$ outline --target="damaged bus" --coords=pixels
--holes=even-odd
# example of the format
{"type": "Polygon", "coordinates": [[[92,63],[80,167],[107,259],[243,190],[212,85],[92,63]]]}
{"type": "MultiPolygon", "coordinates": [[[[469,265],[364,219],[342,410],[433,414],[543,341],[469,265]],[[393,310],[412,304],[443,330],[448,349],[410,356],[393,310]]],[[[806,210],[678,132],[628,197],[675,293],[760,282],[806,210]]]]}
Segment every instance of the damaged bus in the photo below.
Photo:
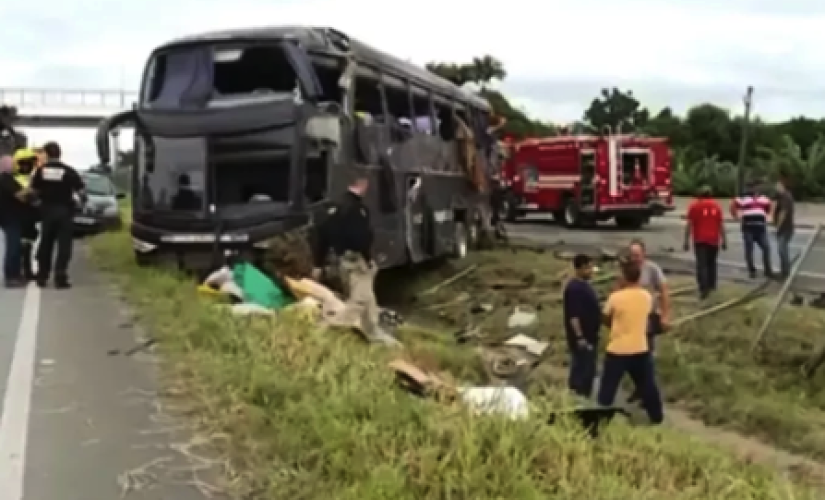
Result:
{"type": "Polygon", "coordinates": [[[373,215],[376,261],[382,269],[449,255],[461,257],[477,243],[489,212],[488,179],[494,168],[487,163],[492,143],[486,135],[490,107],[483,99],[419,67],[385,54],[330,28],[278,27],[202,34],[170,42],[153,50],[145,69],[138,102],[131,109],[103,121],[97,131],[97,149],[102,164],[110,163],[110,132],[120,127],[135,127],[135,163],[132,174],[132,234],[136,258],[141,265],[168,259],[185,269],[200,270],[214,266],[216,257],[228,251],[254,254],[277,235],[311,226],[313,220],[326,214],[330,202],[343,194],[355,172],[366,173],[372,181],[367,201],[373,215]]]}

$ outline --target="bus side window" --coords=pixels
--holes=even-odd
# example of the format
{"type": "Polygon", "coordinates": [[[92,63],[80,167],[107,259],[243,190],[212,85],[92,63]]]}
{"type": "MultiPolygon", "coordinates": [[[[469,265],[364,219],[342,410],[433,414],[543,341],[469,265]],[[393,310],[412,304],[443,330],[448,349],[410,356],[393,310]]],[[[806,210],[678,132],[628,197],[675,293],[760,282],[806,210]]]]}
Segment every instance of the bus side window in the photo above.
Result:
{"type": "Polygon", "coordinates": [[[421,88],[413,86],[411,89],[412,115],[413,116],[412,123],[416,133],[436,136],[436,130],[435,109],[429,92],[421,88]]]}
{"type": "Polygon", "coordinates": [[[452,105],[440,99],[435,102],[437,126],[437,132],[441,139],[446,142],[452,142],[455,138],[455,122],[454,122],[452,105]]]}
{"type": "Polygon", "coordinates": [[[370,157],[374,156],[371,151],[376,151],[384,140],[382,131],[384,120],[380,80],[359,76],[354,79],[355,88],[354,92],[353,113],[354,119],[355,159],[357,163],[364,164],[374,163],[378,159],[370,157]]]}
{"type": "Polygon", "coordinates": [[[386,107],[387,123],[389,127],[390,139],[392,143],[401,143],[411,137],[413,128],[409,91],[407,84],[403,81],[393,77],[385,76],[383,80],[386,99],[386,107]]]}

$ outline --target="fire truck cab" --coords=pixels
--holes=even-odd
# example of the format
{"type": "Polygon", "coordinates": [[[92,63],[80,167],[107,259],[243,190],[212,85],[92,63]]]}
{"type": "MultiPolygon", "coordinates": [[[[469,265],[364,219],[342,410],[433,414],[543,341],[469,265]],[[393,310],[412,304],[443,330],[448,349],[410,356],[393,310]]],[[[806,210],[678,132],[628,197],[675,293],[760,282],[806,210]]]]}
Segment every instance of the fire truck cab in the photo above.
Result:
{"type": "Polygon", "coordinates": [[[590,226],[613,218],[619,227],[631,229],[640,228],[655,216],[659,216],[673,209],[670,150],[665,139],[624,135],[605,136],[565,136],[527,140],[507,145],[501,175],[501,185],[503,189],[502,217],[512,222],[531,213],[551,213],[556,221],[568,227],[590,226]]]}

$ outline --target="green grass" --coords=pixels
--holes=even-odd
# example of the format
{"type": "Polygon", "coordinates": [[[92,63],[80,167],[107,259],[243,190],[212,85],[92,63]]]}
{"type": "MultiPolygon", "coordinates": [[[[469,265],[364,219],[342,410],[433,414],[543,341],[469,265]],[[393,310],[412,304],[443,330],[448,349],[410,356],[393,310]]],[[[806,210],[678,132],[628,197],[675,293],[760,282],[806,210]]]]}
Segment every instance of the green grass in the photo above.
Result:
{"type": "MultiPolygon", "coordinates": [[[[125,232],[99,236],[91,244],[96,261],[120,281],[127,298],[160,342],[166,383],[183,389],[196,410],[190,417],[201,423],[203,434],[227,436],[215,442],[233,463],[232,491],[268,499],[402,500],[451,499],[696,499],[814,499],[818,494],[779,478],[775,471],[738,460],[728,453],[670,428],[634,428],[618,422],[595,443],[569,422],[549,427],[542,415],[571,404],[559,387],[536,380],[531,391],[531,419],[520,423],[492,417],[470,417],[462,407],[417,399],[395,387],[392,374],[385,366],[392,354],[380,347],[369,347],[349,333],[321,330],[290,314],[281,314],[273,321],[232,318],[196,296],[193,284],[155,271],[137,268],[132,262],[131,242],[125,232]]],[[[401,333],[414,361],[451,371],[456,377],[476,382],[482,376],[473,351],[458,346],[437,330],[408,328],[401,333]]],[[[431,326],[458,323],[462,312],[455,308],[454,312],[410,317],[415,321],[431,321],[431,326]]],[[[456,288],[478,286],[492,277],[482,271],[432,298],[456,295],[456,288]]],[[[474,297],[501,305],[520,301],[520,291],[474,297]]],[[[502,258],[499,251],[477,256],[486,269],[502,258]]],[[[549,284],[550,269],[544,269],[537,282],[549,284]]],[[[543,319],[557,314],[557,306],[542,312],[543,319]]],[[[496,313],[485,324],[492,328],[500,319],[496,313]]],[[[535,262],[514,255],[507,262],[535,262]]]]}

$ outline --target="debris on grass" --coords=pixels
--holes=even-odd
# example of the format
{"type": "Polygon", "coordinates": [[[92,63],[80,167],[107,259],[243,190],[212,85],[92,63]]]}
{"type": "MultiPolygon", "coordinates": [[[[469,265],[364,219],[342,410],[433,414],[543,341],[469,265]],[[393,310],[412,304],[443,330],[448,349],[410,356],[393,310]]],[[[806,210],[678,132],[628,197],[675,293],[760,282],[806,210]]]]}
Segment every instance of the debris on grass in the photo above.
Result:
{"type": "MultiPolygon", "coordinates": [[[[167,378],[177,381],[192,401],[195,417],[208,433],[225,433],[224,450],[238,474],[232,480],[239,496],[278,499],[334,498],[344,500],[475,498],[643,498],[754,500],[821,498],[821,492],[790,482],[766,466],[745,462],[707,442],[669,428],[634,428],[618,419],[594,446],[580,427],[585,422],[605,422],[607,412],[571,411],[579,405],[556,383],[529,369],[530,386],[521,394],[530,400],[529,417],[517,423],[497,418],[468,419],[466,406],[410,397],[405,391],[394,389],[397,375],[385,367],[399,356],[398,352],[367,346],[351,336],[330,334],[286,311],[277,322],[240,320],[220,313],[197,297],[190,283],[133,265],[129,235],[110,233],[91,242],[99,263],[128,283],[125,292],[159,340],[167,378]]],[[[478,269],[406,308],[397,304],[407,321],[397,330],[406,347],[402,358],[419,371],[412,380],[436,376],[443,387],[492,387],[491,379],[526,364],[547,363],[562,367],[566,358],[560,307],[545,297],[559,288],[558,275],[566,263],[549,255],[516,258],[508,251],[491,251],[470,257],[478,269]],[[517,346],[505,344],[515,336],[506,326],[515,308],[535,312],[537,320],[518,333],[548,347],[531,350],[521,338],[517,346]],[[526,286],[496,290],[488,287],[495,279],[534,275],[526,286]],[[462,345],[451,332],[472,324],[478,325],[479,336],[462,345]],[[461,291],[470,295],[467,300],[450,303],[461,291]]],[[[657,360],[666,392],[698,405],[722,425],[736,427],[756,401],[767,401],[780,391],[758,377],[776,373],[763,367],[746,365],[734,347],[750,340],[730,325],[741,317],[744,306],[684,325],[684,337],[665,339],[657,360]]],[[[782,403],[810,408],[812,401],[797,400],[799,384],[782,403]]],[[[419,273],[418,289],[425,289],[441,279],[419,273]]],[[[698,301],[679,300],[678,315],[698,308],[698,301]]],[[[457,269],[444,269],[438,272],[453,275],[457,269]]],[[[754,424],[741,430],[754,433],[754,424]]]]}

